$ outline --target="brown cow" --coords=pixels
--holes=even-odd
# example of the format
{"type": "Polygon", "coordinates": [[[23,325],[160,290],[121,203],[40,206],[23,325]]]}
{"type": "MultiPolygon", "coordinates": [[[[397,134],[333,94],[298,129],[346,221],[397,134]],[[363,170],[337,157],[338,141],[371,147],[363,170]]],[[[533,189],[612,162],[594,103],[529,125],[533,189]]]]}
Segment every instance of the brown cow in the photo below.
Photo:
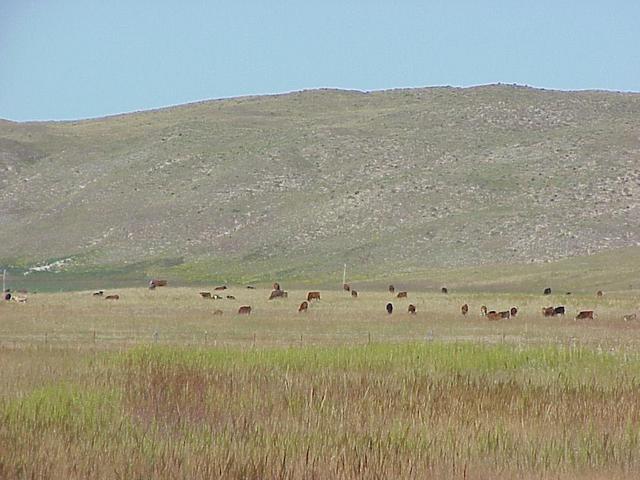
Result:
{"type": "Polygon", "coordinates": [[[576,320],[581,319],[594,319],[594,311],[590,310],[586,311],[580,311],[576,317],[575,318],[576,320]]]}
{"type": "Polygon", "coordinates": [[[223,313],[223,311],[219,309],[217,309],[213,311],[213,315],[215,316],[222,315],[223,313]]]}
{"type": "Polygon", "coordinates": [[[250,314],[252,309],[251,306],[241,306],[238,311],[238,314],[244,314],[248,315],[250,314]]]}
{"type": "Polygon", "coordinates": [[[149,289],[155,289],[156,287],[160,287],[167,286],[167,280],[156,279],[152,279],[149,283],[149,289]]]}
{"type": "Polygon", "coordinates": [[[271,300],[277,298],[286,298],[288,297],[288,293],[286,291],[280,290],[273,290],[270,295],[269,299],[267,300],[271,300]]]}
{"type": "Polygon", "coordinates": [[[389,293],[394,294],[395,292],[395,287],[393,285],[389,285],[388,289],[389,293]]]}
{"type": "Polygon", "coordinates": [[[446,287],[442,287],[441,289],[441,293],[446,294],[448,294],[448,289],[446,287]]]}
{"type": "Polygon", "coordinates": [[[416,313],[416,309],[415,305],[411,304],[408,307],[408,313],[411,314],[415,315],[416,313]]]}
{"type": "Polygon", "coordinates": [[[486,316],[487,316],[488,320],[495,321],[500,320],[501,317],[500,314],[495,311],[492,311],[488,312],[486,316]]]}
{"type": "Polygon", "coordinates": [[[510,309],[510,313],[511,317],[515,317],[516,316],[518,312],[518,308],[517,307],[513,307],[510,309]]]}
{"type": "Polygon", "coordinates": [[[104,296],[105,300],[119,300],[119,298],[120,298],[118,294],[113,294],[115,295],[107,295],[105,298],[104,296]]]}
{"type": "Polygon", "coordinates": [[[506,310],[508,311],[504,311],[498,312],[498,316],[499,315],[501,319],[509,319],[510,317],[510,311],[506,310]]]}
{"type": "Polygon", "coordinates": [[[480,309],[481,313],[482,316],[486,316],[488,311],[487,307],[484,305],[482,305],[480,309]]]}
{"type": "Polygon", "coordinates": [[[351,294],[352,298],[357,298],[358,296],[358,292],[355,290],[351,290],[351,294]]]}
{"type": "Polygon", "coordinates": [[[211,299],[211,292],[205,291],[201,291],[203,292],[199,292],[199,293],[202,298],[206,298],[211,299]]]}
{"type": "Polygon", "coordinates": [[[603,296],[603,292],[602,290],[598,290],[596,294],[598,296],[596,297],[601,297],[603,296]]]}
{"type": "Polygon", "coordinates": [[[320,292],[316,291],[312,291],[307,293],[307,301],[316,300],[320,300],[320,292]]]}
{"type": "Polygon", "coordinates": [[[548,317],[554,316],[555,314],[555,309],[552,305],[551,307],[542,307],[542,312],[543,316],[548,317]]]}
{"type": "Polygon", "coordinates": [[[349,284],[345,283],[343,285],[343,290],[345,291],[349,291],[351,290],[351,286],[349,284]]]}
{"type": "Polygon", "coordinates": [[[461,311],[462,315],[466,316],[468,313],[469,308],[468,304],[464,304],[463,306],[462,304],[461,311]]]}
{"type": "Polygon", "coordinates": [[[300,305],[298,309],[298,312],[307,312],[308,308],[309,305],[307,301],[303,301],[300,305]]]}
{"type": "Polygon", "coordinates": [[[397,298],[407,298],[408,296],[408,295],[406,291],[402,291],[397,294],[397,298]]]}
{"type": "Polygon", "coordinates": [[[224,285],[222,286],[217,286],[213,289],[216,291],[226,290],[227,288],[228,287],[224,285]]]}
{"type": "Polygon", "coordinates": [[[272,288],[274,290],[281,290],[280,285],[278,282],[274,282],[272,288]]]}
{"type": "Polygon", "coordinates": [[[637,317],[636,313],[631,314],[625,315],[624,314],[623,318],[625,322],[630,321],[635,321],[637,317]]]}
{"type": "Polygon", "coordinates": [[[393,310],[393,304],[391,303],[387,303],[386,308],[386,310],[388,314],[392,314],[393,310]]]}

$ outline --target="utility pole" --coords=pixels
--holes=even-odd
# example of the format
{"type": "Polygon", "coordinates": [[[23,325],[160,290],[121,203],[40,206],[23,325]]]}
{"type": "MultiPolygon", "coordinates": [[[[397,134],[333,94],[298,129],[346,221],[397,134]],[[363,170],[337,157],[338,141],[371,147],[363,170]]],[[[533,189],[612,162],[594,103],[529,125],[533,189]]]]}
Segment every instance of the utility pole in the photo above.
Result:
{"type": "Polygon", "coordinates": [[[6,289],[6,269],[4,269],[3,272],[2,288],[2,292],[4,293],[6,289]]]}
{"type": "Polygon", "coordinates": [[[347,284],[346,283],[346,270],[347,266],[345,262],[344,266],[343,275],[343,285],[347,284]]]}

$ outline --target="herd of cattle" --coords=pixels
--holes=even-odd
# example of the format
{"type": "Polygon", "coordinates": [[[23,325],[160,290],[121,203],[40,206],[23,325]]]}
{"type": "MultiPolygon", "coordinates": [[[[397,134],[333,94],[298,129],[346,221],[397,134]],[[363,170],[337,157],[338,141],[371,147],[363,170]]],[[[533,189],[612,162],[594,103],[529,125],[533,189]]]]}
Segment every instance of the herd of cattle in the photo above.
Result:
{"type": "MultiPolygon", "coordinates": [[[[517,317],[519,310],[515,306],[503,311],[491,310],[483,304],[480,308],[480,315],[492,321],[517,317]]],[[[225,298],[231,300],[237,300],[234,295],[221,295],[228,286],[219,286],[214,288],[214,293],[207,291],[200,291],[199,295],[204,299],[221,300],[225,298]]],[[[299,314],[307,312],[312,302],[321,300],[321,295],[319,291],[309,291],[305,300],[300,303],[298,309],[299,314]]],[[[566,316],[566,306],[550,306],[542,308],[542,316],[547,317],[566,316]]],[[[8,289],[3,294],[2,299],[6,301],[15,301],[22,304],[27,302],[26,291],[21,290],[14,296],[8,289]]],[[[267,300],[288,298],[288,292],[282,289],[277,281],[272,287],[272,291],[267,300]]],[[[398,299],[408,299],[408,291],[396,291],[394,285],[389,285],[388,290],[391,295],[398,299]]],[[[582,310],[577,313],[574,319],[594,319],[595,315],[594,310],[582,310]]],[[[93,297],[98,297],[113,301],[121,299],[118,294],[105,295],[103,289],[93,293],[93,297]]],[[[158,287],[168,286],[168,280],[152,279],[148,285],[149,290],[154,290],[158,287]]],[[[239,306],[237,314],[246,315],[251,313],[252,307],[248,305],[239,306]]],[[[350,294],[352,298],[358,298],[358,292],[345,283],[342,289],[350,294]]],[[[394,312],[394,303],[388,302],[385,307],[386,311],[389,315],[394,312]]],[[[469,305],[465,303],[460,309],[462,316],[467,316],[469,312],[469,305]]],[[[413,316],[417,311],[415,304],[409,304],[406,311],[413,316]]],[[[636,313],[622,316],[625,321],[636,321],[636,313]]],[[[551,288],[544,288],[543,295],[551,295],[551,288]]],[[[216,309],[212,314],[217,315],[223,314],[222,310],[216,309]]],[[[596,292],[596,297],[602,297],[604,293],[600,290],[596,292]]],[[[448,295],[448,289],[442,286],[441,292],[448,295]]],[[[247,286],[248,289],[254,289],[254,286],[247,286]]],[[[566,292],[567,296],[572,293],[566,292]]]]}

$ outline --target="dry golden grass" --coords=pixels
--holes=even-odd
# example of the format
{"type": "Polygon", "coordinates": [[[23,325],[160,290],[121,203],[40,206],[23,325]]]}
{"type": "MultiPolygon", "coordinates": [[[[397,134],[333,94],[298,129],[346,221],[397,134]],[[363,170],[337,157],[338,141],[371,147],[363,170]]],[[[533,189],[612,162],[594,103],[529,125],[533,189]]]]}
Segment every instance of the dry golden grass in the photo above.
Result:
{"type": "Polygon", "coordinates": [[[433,294],[409,292],[409,299],[397,299],[384,292],[361,291],[357,299],[342,291],[323,291],[321,300],[312,304],[307,314],[298,314],[297,309],[307,291],[290,291],[289,298],[268,301],[269,291],[262,289],[231,288],[218,293],[235,296],[237,300],[209,300],[200,298],[198,292],[207,288],[159,288],[154,291],[143,289],[124,289],[105,292],[120,294],[120,301],[111,301],[92,297],[91,292],[30,295],[27,305],[0,303],[0,342],[5,345],[40,345],[45,343],[59,346],[116,348],[152,342],[203,345],[237,344],[242,345],[297,345],[301,344],[352,343],[367,343],[371,341],[421,341],[425,339],[528,343],[575,342],[618,348],[640,345],[640,322],[625,322],[622,316],[639,310],[640,302],[629,293],[609,294],[602,298],[591,295],[553,296],[506,294],[433,294]],[[481,304],[491,309],[504,310],[516,305],[521,311],[516,319],[488,323],[479,313],[481,304]],[[541,306],[566,305],[567,317],[546,319],[541,316],[541,306]],[[598,316],[596,320],[575,322],[573,318],[578,310],[594,309],[598,316]],[[237,311],[240,305],[252,305],[251,316],[238,317],[237,311]],[[466,318],[460,314],[460,305],[469,303],[470,313],[466,318]],[[386,315],[385,304],[390,301],[395,305],[394,315],[386,315]],[[417,305],[417,315],[409,316],[406,309],[410,303],[417,305]],[[223,309],[224,315],[212,315],[215,309],[223,309]]]}
{"type": "Polygon", "coordinates": [[[637,307],[630,296],[556,298],[524,296],[410,294],[406,301],[393,300],[397,311],[389,317],[384,310],[389,294],[363,291],[356,301],[343,292],[325,292],[307,315],[295,312],[305,292],[290,292],[290,299],[268,302],[266,290],[229,290],[238,300],[203,300],[196,289],[121,290],[119,302],[109,302],[86,293],[32,295],[26,305],[0,305],[0,478],[503,478],[637,478],[640,474],[640,327],[620,318],[637,307]],[[516,304],[522,313],[517,319],[491,323],[478,316],[480,304],[501,310],[516,304]],[[542,305],[557,304],[564,299],[570,314],[564,319],[543,319],[538,311],[542,305]],[[586,322],[573,322],[571,312],[594,307],[600,318],[586,322]],[[234,313],[241,304],[253,305],[254,311],[248,318],[234,313]],[[467,302],[472,314],[463,319],[458,307],[467,302]],[[416,317],[405,313],[410,302],[419,307],[416,317]],[[225,310],[222,316],[211,315],[216,308],[225,310]]]}

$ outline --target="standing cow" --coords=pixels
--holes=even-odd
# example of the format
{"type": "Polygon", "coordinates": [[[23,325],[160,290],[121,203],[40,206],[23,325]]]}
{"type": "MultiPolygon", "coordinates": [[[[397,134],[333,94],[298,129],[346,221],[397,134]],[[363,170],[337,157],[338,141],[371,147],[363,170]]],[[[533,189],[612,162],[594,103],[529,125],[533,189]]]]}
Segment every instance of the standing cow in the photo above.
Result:
{"type": "Polygon", "coordinates": [[[320,292],[316,291],[312,291],[307,293],[307,301],[309,302],[312,300],[320,300],[320,292]]]}

